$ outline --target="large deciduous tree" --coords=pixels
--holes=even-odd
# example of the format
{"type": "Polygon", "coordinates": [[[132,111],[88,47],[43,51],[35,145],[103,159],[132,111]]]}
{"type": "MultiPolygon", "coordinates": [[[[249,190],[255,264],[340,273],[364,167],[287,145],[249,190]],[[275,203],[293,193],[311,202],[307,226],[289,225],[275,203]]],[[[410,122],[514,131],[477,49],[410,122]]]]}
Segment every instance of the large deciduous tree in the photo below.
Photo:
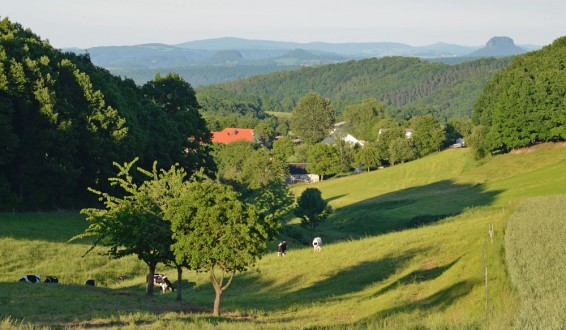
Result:
{"type": "Polygon", "coordinates": [[[301,218],[302,224],[312,230],[316,228],[321,223],[332,213],[332,207],[322,198],[320,190],[316,188],[307,188],[297,200],[297,206],[294,212],[297,217],[301,218]]]}
{"type": "Polygon", "coordinates": [[[396,138],[391,141],[389,148],[389,164],[394,165],[397,163],[403,163],[415,159],[417,154],[414,146],[411,139],[405,137],[396,138]]]}
{"type": "Polygon", "coordinates": [[[364,100],[360,103],[347,106],[345,109],[342,117],[348,122],[350,133],[359,139],[368,140],[373,140],[376,138],[374,130],[374,126],[377,124],[378,120],[385,118],[385,105],[374,98],[364,100]]]}
{"type": "Polygon", "coordinates": [[[411,126],[414,134],[410,135],[418,155],[418,156],[422,157],[436,151],[439,151],[446,139],[446,134],[443,125],[435,118],[431,115],[427,115],[423,116],[419,116],[411,118],[411,126]]]}
{"type": "MultiPolygon", "coordinates": [[[[176,196],[173,192],[169,190],[170,197],[152,189],[152,185],[136,183],[130,172],[137,159],[123,165],[115,163],[119,171],[117,176],[109,179],[114,186],[118,186],[123,192],[118,196],[90,189],[99,196],[104,205],[102,209],[94,208],[81,209],[81,213],[86,215],[90,223],[85,232],[72,238],[74,240],[93,236],[95,240],[88,252],[98,245],[109,248],[107,252],[112,258],[119,258],[130,255],[135,255],[147,265],[149,269],[148,277],[152,279],[158,262],[168,263],[174,259],[170,248],[173,242],[170,222],[163,220],[163,211],[164,199],[176,196]]],[[[147,289],[147,295],[153,295],[153,281],[149,279],[147,289]]],[[[184,175],[181,171],[176,181],[182,181],[184,175]]],[[[155,181],[159,179],[154,166],[155,181]]]]}
{"type": "Polygon", "coordinates": [[[175,242],[172,247],[178,263],[186,263],[196,270],[208,271],[216,294],[214,304],[213,315],[220,315],[220,302],[222,294],[230,285],[236,272],[243,271],[252,266],[266,248],[266,240],[270,237],[261,222],[259,212],[255,206],[239,201],[239,194],[230,187],[208,180],[202,182],[194,181],[189,184],[184,194],[172,202],[166,213],[166,218],[171,221],[175,242]]]}
{"type": "Polygon", "coordinates": [[[369,173],[371,168],[375,168],[381,165],[381,158],[379,154],[379,151],[376,146],[376,143],[366,143],[363,148],[358,149],[355,155],[355,160],[358,166],[366,168],[369,173]]]}
{"type": "Polygon", "coordinates": [[[313,145],[308,149],[308,153],[307,160],[308,160],[307,169],[310,173],[314,173],[320,175],[322,181],[325,175],[335,174],[340,172],[340,158],[336,149],[330,145],[323,143],[318,143],[313,145]]]}
{"type": "Polygon", "coordinates": [[[328,136],[334,122],[334,112],[329,100],[322,97],[319,94],[311,92],[301,98],[292,113],[291,121],[293,133],[301,137],[306,143],[316,143],[321,141],[328,136]]]}

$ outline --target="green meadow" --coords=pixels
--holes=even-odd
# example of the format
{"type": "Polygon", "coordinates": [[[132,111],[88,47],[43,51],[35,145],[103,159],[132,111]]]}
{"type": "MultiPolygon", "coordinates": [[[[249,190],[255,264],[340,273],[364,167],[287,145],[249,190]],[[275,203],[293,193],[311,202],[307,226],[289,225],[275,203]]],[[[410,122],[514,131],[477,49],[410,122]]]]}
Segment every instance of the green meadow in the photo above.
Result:
{"type": "MultiPolygon", "coordinates": [[[[206,274],[184,270],[183,302],[176,302],[174,293],[144,295],[146,266],[134,257],[112,260],[97,249],[86,255],[91,242],[66,243],[70,237],[83,231],[87,224],[78,213],[59,213],[1,214],[0,222],[0,328],[39,329],[45,327],[61,328],[172,329],[435,329],[472,328],[491,329],[537,327],[562,329],[565,325],[563,309],[550,306],[553,296],[541,296],[540,292],[547,293],[558,283],[561,287],[559,306],[564,306],[564,211],[566,204],[566,144],[546,144],[481,161],[474,160],[469,149],[451,149],[411,162],[371,172],[293,187],[293,193],[298,194],[307,187],[318,187],[336,211],[326,222],[312,232],[302,227],[291,217],[284,225],[281,236],[291,244],[286,257],[277,257],[276,242],[269,243],[270,251],[249,270],[238,275],[222,297],[220,318],[211,315],[214,291],[206,274]],[[16,282],[24,274],[56,275],[62,283],[32,285],[16,282]],[[322,252],[315,252],[309,244],[316,235],[323,238],[322,252]],[[86,287],[84,281],[96,279],[97,287],[86,287]],[[493,240],[488,233],[490,223],[494,228],[493,240]],[[128,275],[127,281],[117,281],[121,275],[128,275]]],[[[176,271],[158,265],[158,271],[175,279],[176,271]]]]}

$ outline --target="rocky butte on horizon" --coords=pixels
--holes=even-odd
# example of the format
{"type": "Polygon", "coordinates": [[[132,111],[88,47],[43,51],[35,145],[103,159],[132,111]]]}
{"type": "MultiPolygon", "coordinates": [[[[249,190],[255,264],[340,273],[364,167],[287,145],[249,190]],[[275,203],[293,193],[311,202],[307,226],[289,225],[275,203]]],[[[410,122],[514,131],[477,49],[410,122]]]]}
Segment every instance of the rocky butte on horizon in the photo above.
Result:
{"type": "Polygon", "coordinates": [[[504,36],[497,36],[491,38],[484,47],[470,54],[469,56],[472,57],[495,56],[496,57],[518,55],[528,51],[520,47],[516,46],[512,38],[504,36]]]}

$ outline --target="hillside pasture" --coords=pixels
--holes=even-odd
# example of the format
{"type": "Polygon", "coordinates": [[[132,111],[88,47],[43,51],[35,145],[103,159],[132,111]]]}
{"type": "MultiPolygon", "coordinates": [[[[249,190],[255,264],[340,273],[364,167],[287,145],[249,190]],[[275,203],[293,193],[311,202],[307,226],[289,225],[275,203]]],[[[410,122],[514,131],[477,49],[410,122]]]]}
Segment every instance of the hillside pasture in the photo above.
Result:
{"type": "MultiPolygon", "coordinates": [[[[156,294],[152,298],[144,296],[146,266],[134,257],[111,261],[99,248],[83,257],[90,246],[89,242],[66,243],[68,239],[85,228],[87,223],[79,215],[63,213],[39,214],[0,214],[0,309],[4,324],[17,327],[22,321],[31,326],[96,328],[255,329],[355,328],[363,329],[418,328],[509,328],[514,326],[521,306],[519,297],[507,274],[505,236],[507,220],[521,201],[534,196],[566,194],[566,148],[554,143],[532,149],[530,153],[502,155],[477,163],[466,149],[444,151],[416,161],[380,170],[293,188],[296,194],[306,187],[318,187],[337,212],[313,232],[303,229],[294,218],[285,224],[281,239],[287,239],[290,244],[286,257],[277,257],[275,242],[271,244],[271,251],[246,272],[238,274],[223,296],[220,319],[210,315],[214,292],[207,275],[184,270],[184,302],[175,302],[175,294],[156,294]],[[28,273],[57,276],[62,282],[58,285],[16,283],[20,276],[28,273]],[[324,237],[322,252],[315,252],[310,245],[313,235],[324,237]],[[55,224],[61,225],[59,236],[55,231],[42,238],[41,231],[48,233],[55,224]],[[84,282],[88,277],[97,280],[98,287],[85,287],[84,282]],[[495,235],[492,243],[488,234],[489,224],[494,224],[495,235]],[[484,270],[488,268],[487,300],[484,270]],[[117,281],[119,275],[129,275],[128,281],[117,281]],[[422,223],[410,223],[419,216],[426,220],[422,223]]],[[[175,271],[160,265],[157,270],[174,278],[175,271]]],[[[547,207],[563,207],[556,203],[547,207]]]]}

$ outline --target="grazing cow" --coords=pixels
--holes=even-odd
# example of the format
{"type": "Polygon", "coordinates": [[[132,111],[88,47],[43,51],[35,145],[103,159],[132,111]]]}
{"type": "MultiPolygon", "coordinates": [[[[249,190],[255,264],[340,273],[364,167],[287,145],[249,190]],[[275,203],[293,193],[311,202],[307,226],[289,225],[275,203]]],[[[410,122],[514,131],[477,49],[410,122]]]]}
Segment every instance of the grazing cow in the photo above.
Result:
{"type": "Polygon", "coordinates": [[[315,251],[320,251],[321,249],[322,241],[320,237],[316,237],[316,239],[315,237],[312,243],[315,251]]]}
{"type": "Polygon", "coordinates": [[[119,276],[118,279],[117,277],[118,281],[124,281],[130,278],[126,275],[121,275],[123,276],[119,276]]]}
{"type": "Polygon", "coordinates": [[[42,282],[41,281],[41,279],[40,275],[23,275],[19,280],[19,282],[24,282],[33,284],[42,282]]]}
{"type": "Polygon", "coordinates": [[[286,241],[283,241],[279,243],[278,248],[278,256],[285,256],[286,251],[287,249],[287,245],[286,241]]]}
{"type": "MultiPolygon", "coordinates": [[[[163,293],[167,290],[175,291],[174,290],[174,288],[172,284],[165,275],[161,274],[154,274],[154,277],[153,282],[154,286],[158,286],[161,287],[163,293]]],[[[149,282],[149,274],[146,278],[146,286],[149,282]]]]}
{"type": "Polygon", "coordinates": [[[94,288],[95,284],[95,281],[92,279],[90,279],[86,281],[85,285],[89,286],[93,286],[94,288]]]}
{"type": "Polygon", "coordinates": [[[45,283],[59,283],[58,278],[53,276],[47,276],[44,282],[45,283]]]}

